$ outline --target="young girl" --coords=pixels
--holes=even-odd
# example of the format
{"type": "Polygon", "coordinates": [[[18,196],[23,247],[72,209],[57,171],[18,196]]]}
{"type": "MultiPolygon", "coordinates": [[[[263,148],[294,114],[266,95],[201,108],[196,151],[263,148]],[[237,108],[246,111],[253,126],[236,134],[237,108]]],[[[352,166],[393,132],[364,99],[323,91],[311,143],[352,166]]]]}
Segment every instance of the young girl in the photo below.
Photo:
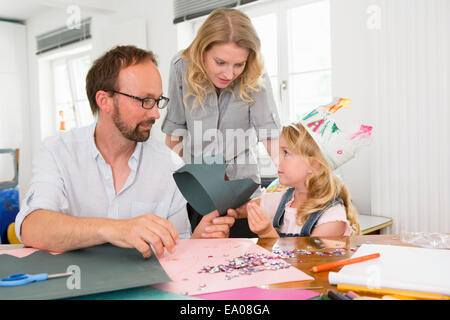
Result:
{"type": "MultiPolygon", "coordinates": [[[[253,200],[235,210],[229,209],[239,218],[247,217],[250,229],[261,238],[268,238],[292,236],[345,236],[356,235],[360,232],[356,210],[352,203],[348,189],[336,175],[333,170],[339,165],[349,160],[353,155],[356,140],[370,137],[371,127],[361,126],[361,131],[355,134],[344,143],[352,146],[343,149],[333,146],[329,149],[338,156],[346,156],[343,160],[334,160],[322,152],[328,146],[319,146],[310,134],[320,133],[322,137],[326,129],[321,132],[313,125],[325,124],[328,119],[305,122],[308,116],[298,123],[283,127],[279,142],[279,162],[278,167],[279,185],[267,189],[259,199],[253,200]]],[[[343,140],[342,134],[337,141],[329,138],[323,141],[340,144],[343,140]]],[[[334,122],[330,122],[334,128],[329,133],[335,135],[338,129],[334,122]]]]}

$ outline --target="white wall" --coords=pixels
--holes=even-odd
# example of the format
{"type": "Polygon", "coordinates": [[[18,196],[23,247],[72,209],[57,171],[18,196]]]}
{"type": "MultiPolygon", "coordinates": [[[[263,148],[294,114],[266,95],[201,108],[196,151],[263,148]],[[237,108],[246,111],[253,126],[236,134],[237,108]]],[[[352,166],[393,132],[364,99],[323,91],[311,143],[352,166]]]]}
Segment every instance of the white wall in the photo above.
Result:
{"type": "Polygon", "coordinates": [[[449,0],[341,0],[331,1],[332,37],[333,93],[353,98],[354,119],[368,119],[374,127],[374,137],[372,146],[342,168],[343,179],[349,187],[357,206],[362,213],[387,216],[393,218],[393,225],[383,232],[399,234],[406,232],[450,232],[449,200],[450,180],[450,132],[448,128],[450,101],[448,92],[450,75],[449,53],[450,5],[449,0]]]}
{"type": "MultiPolygon", "coordinates": [[[[167,93],[168,89],[169,71],[169,67],[171,59],[177,52],[177,30],[176,25],[173,24],[173,1],[160,1],[154,0],[150,1],[142,0],[141,3],[146,3],[148,8],[147,15],[148,49],[152,50],[157,56],[159,69],[162,77],[163,87],[163,92],[167,93]]],[[[152,136],[157,139],[163,141],[165,136],[160,129],[161,125],[167,111],[162,110],[161,117],[152,130],[152,136]]]]}
{"type": "Polygon", "coordinates": [[[380,27],[373,37],[372,61],[375,81],[373,89],[375,99],[374,116],[379,133],[374,148],[372,167],[372,207],[374,211],[393,218],[394,224],[386,231],[391,233],[418,232],[435,232],[450,233],[450,131],[448,123],[450,118],[450,35],[450,0],[407,0],[387,1],[376,0],[374,4],[380,13],[380,27]]]}
{"type": "MultiPolygon", "coordinates": [[[[349,109],[340,111],[339,118],[348,128],[357,123],[373,125],[372,109],[374,104],[372,91],[373,77],[369,72],[368,60],[369,56],[371,31],[366,26],[368,17],[366,13],[370,0],[341,0],[339,1],[330,1],[332,54],[332,89],[333,95],[352,99],[352,103],[349,109]]],[[[361,149],[355,158],[341,167],[338,172],[350,191],[354,202],[360,214],[371,214],[371,187],[370,157],[372,146],[361,149]]],[[[376,135],[376,128],[373,129],[376,135]]]]}
{"type": "MultiPolygon", "coordinates": [[[[20,148],[20,168],[19,177],[29,176],[29,171],[26,165],[22,165],[30,158],[29,124],[27,78],[27,71],[26,54],[27,50],[26,39],[26,27],[20,24],[0,21],[0,39],[1,43],[0,58],[0,148],[20,148]]],[[[5,155],[0,158],[0,181],[9,180],[14,177],[11,157],[5,155]]]]}

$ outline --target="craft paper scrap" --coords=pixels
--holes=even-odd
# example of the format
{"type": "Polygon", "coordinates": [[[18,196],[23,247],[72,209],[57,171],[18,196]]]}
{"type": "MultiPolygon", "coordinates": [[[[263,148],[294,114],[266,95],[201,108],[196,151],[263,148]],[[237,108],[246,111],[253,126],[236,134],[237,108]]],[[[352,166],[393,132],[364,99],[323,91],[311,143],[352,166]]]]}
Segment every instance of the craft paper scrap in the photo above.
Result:
{"type": "Polygon", "coordinates": [[[297,269],[270,252],[259,246],[249,239],[197,239],[179,240],[174,254],[167,254],[159,260],[172,282],[153,285],[154,288],[177,294],[188,295],[195,295],[227,290],[285,282],[314,280],[314,278],[297,269]]]}
{"type": "MultiPolygon", "coordinates": [[[[7,254],[5,255],[10,255],[14,256],[18,258],[23,258],[28,256],[36,252],[41,251],[40,249],[32,248],[19,248],[17,249],[4,249],[0,250],[0,255],[7,254]]],[[[59,253],[53,252],[49,252],[50,254],[54,255],[61,254],[59,253]]]]}
{"type": "Polygon", "coordinates": [[[338,284],[340,283],[365,286],[375,288],[383,288],[409,290],[425,292],[438,293],[446,295],[450,295],[450,250],[418,248],[414,247],[367,244],[363,244],[355,253],[352,258],[380,252],[380,258],[359,263],[345,266],[338,272],[329,272],[329,284],[338,284]]]}
{"type": "Polygon", "coordinates": [[[266,289],[255,287],[245,288],[237,289],[205,294],[195,295],[195,297],[208,300],[307,300],[321,295],[317,292],[303,289],[266,289]]]}

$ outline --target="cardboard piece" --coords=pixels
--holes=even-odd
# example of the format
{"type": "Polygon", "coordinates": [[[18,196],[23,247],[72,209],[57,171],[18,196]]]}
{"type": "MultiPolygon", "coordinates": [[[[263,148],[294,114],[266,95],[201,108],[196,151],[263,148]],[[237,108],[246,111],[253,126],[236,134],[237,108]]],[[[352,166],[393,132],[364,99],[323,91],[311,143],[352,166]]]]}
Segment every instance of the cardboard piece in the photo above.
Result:
{"type": "Polygon", "coordinates": [[[187,164],[176,171],[173,175],[175,181],[180,191],[192,207],[201,215],[205,215],[217,209],[221,216],[226,215],[229,208],[236,208],[247,202],[259,185],[251,179],[242,179],[229,181],[225,181],[226,164],[222,157],[206,157],[194,162],[194,164],[187,164]]]}

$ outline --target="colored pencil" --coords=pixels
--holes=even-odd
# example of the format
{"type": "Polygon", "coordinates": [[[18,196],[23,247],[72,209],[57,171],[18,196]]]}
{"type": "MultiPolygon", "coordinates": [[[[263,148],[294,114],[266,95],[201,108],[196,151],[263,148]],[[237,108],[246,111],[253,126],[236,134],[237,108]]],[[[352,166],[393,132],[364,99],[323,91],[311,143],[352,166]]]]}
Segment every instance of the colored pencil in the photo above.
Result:
{"type": "Polygon", "coordinates": [[[354,299],[360,297],[360,296],[352,291],[348,291],[345,295],[352,299],[354,299]]]}
{"type": "Polygon", "coordinates": [[[371,288],[363,286],[352,285],[348,284],[338,284],[337,287],[339,291],[353,291],[373,294],[382,295],[400,296],[414,298],[418,299],[433,300],[450,300],[450,297],[440,294],[435,293],[421,292],[406,290],[395,289],[379,288],[371,288]]]}
{"type": "Polygon", "coordinates": [[[334,300],[352,300],[348,297],[347,297],[344,295],[337,292],[331,291],[333,290],[328,290],[328,297],[329,297],[334,300]]]}
{"type": "Polygon", "coordinates": [[[341,299],[342,300],[351,300],[353,299],[341,293],[337,292],[335,292],[337,296],[338,295],[341,299]]]}
{"type": "Polygon", "coordinates": [[[342,260],[324,264],[318,265],[311,268],[311,271],[316,272],[318,272],[332,269],[338,267],[346,265],[352,264],[369,260],[374,259],[380,257],[380,253],[374,253],[376,254],[372,254],[355,258],[347,259],[342,260]]]}

